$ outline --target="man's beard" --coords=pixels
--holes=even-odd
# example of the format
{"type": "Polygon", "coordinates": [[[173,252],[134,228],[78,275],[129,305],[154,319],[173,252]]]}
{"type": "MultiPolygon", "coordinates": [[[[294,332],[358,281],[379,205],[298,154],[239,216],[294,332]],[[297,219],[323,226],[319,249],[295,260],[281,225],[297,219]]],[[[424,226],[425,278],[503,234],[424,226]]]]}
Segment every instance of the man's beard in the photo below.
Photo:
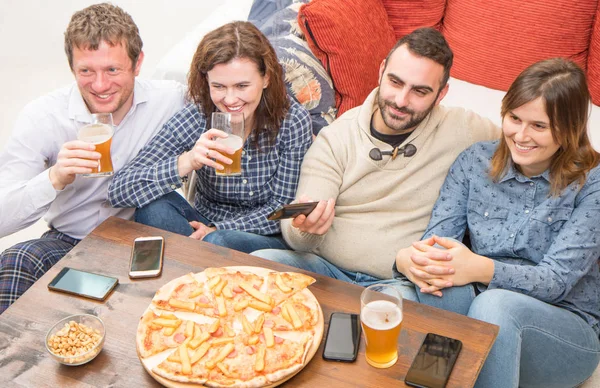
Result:
{"type": "Polygon", "coordinates": [[[420,112],[416,112],[405,107],[398,107],[397,105],[390,101],[385,100],[379,96],[378,99],[378,104],[384,123],[391,129],[396,132],[401,132],[415,127],[421,123],[433,109],[435,105],[435,101],[426,109],[420,112]],[[389,106],[401,112],[410,115],[403,119],[394,115],[386,109],[389,106]]]}

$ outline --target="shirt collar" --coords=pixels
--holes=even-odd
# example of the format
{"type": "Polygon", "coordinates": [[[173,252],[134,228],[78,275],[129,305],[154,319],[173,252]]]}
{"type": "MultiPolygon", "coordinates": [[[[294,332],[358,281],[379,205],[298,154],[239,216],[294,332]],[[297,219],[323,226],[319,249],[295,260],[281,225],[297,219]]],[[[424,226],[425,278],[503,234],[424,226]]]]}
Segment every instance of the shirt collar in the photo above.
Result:
{"type": "Polygon", "coordinates": [[[544,179],[550,183],[550,176],[549,169],[546,170],[541,174],[530,178],[526,176],[519,172],[514,163],[510,160],[506,173],[500,180],[500,182],[504,182],[509,180],[514,179],[520,182],[527,182],[539,177],[544,179]]]}
{"type": "MultiPolygon", "coordinates": [[[[73,83],[70,95],[68,110],[69,119],[87,123],[91,122],[91,115],[83,99],[76,83],[73,83]]],[[[134,92],[132,107],[128,113],[134,110],[137,105],[148,101],[149,97],[147,90],[141,86],[136,77],[134,87],[134,92]]]]}

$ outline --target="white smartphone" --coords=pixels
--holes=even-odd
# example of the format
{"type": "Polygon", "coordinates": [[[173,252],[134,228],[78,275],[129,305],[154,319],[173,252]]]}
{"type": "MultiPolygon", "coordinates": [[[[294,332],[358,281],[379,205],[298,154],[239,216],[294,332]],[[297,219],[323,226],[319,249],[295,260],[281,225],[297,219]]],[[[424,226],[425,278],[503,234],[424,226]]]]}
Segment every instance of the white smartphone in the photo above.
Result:
{"type": "Polygon", "coordinates": [[[164,238],[160,236],[153,236],[151,237],[140,237],[135,239],[131,255],[129,277],[132,278],[138,278],[157,277],[162,273],[164,245],[164,238]]]}

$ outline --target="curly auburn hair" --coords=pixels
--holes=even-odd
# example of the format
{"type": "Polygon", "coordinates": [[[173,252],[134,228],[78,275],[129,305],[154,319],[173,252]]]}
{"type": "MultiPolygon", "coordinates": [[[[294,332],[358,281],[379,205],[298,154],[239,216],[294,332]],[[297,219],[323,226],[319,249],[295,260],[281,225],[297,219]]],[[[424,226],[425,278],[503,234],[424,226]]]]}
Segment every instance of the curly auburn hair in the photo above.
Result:
{"type": "Polygon", "coordinates": [[[102,42],[106,42],[113,46],[118,45],[123,43],[130,59],[132,63],[132,68],[135,68],[139,56],[142,50],[143,43],[138,28],[129,14],[119,7],[108,3],[103,3],[90,6],[73,14],[65,33],[64,49],[67,56],[70,68],[73,70],[73,51],[74,47],[81,49],[97,50],[99,46],[102,42]]]}
{"type": "MultiPolygon", "coordinates": [[[[552,58],[535,63],[524,70],[513,82],[502,101],[501,114],[503,119],[513,110],[538,98],[543,101],[553,139],[560,147],[553,157],[550,166],[551,194],[556,197],[571,183],[577,181],[581,187],[584,183],[588,172],[600,162],[600,156],[591,145],[587,132],[590,98],[586,77],[582,69],[572,61],[561,58],[552,58]]],[[[495,181],[500,180],[505,174],[511,155],[505,138],[503,135],[491,161],[490,176],[495,181]]]]}
{"type": "Polygon", "coordinates": [[[200,107],[206,116],[207,123],[210,128],[211,114],[217,110],[211,98],[207,74],[215,65],[227,63],[236,58],[243,58],[248,59],[255,63],[261,76],[268,76],[269,81],[268,85],[263,91],[260,102],[255,113],[255,126],[252,130],[253,139],[256,146],[260,133],[266,133],[271,143],[273,143],[290,106],[283,77],[283,70],[277,59],[275,51],[266,37],[252,23],[243,21],[235,21],[224,25],[206,34],[200,43],[194,55],[188,76],[188,92],[190,100],[200,107]]]}

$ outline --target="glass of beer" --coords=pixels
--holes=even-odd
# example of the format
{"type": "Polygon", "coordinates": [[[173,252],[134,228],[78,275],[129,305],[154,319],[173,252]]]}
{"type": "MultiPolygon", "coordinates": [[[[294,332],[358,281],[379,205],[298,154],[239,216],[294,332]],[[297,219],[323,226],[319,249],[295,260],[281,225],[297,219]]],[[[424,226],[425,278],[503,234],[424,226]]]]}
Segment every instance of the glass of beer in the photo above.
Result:
{"type": "Polygon", "coordinates": [[[96,113],[91,115],[91,123],[84,126],[78,132],[78,139],[95,145],[95,151],[100,153],[101,157],[96,168],[91,173],[81,174],[85,177],[104,177],[113,175],[113,168],[110,151],[112,139],[114,131],[112,113],[96,113]]]}
{"type": "Polygon", "coordinates": [[[376,284],[368,287],[361,293],[361,324],[365,336],[366,350],[366,361],[372,366],[379,368],[386,368],[390,367],[396,363],[398,358],[397,347],[398,339],[402,324],[402,297],[399,291],[394,287],[387,285],[380,285],[376,284]]]}
{"type": "Polygon", "coordinates": [[[235,151],[233,155],[225,154],[233,161],[231,165],[223,164],[224,168],[223,170],[216,170],[216,175],[221,176],[232,176],[241,175],[241,158],[244,141],[244,117],[243,113],[234,113],[212,112],[212,128],[218,129],[228,134],[228,138],[217,138],[217,142],[227,146],[235,151]]]}

